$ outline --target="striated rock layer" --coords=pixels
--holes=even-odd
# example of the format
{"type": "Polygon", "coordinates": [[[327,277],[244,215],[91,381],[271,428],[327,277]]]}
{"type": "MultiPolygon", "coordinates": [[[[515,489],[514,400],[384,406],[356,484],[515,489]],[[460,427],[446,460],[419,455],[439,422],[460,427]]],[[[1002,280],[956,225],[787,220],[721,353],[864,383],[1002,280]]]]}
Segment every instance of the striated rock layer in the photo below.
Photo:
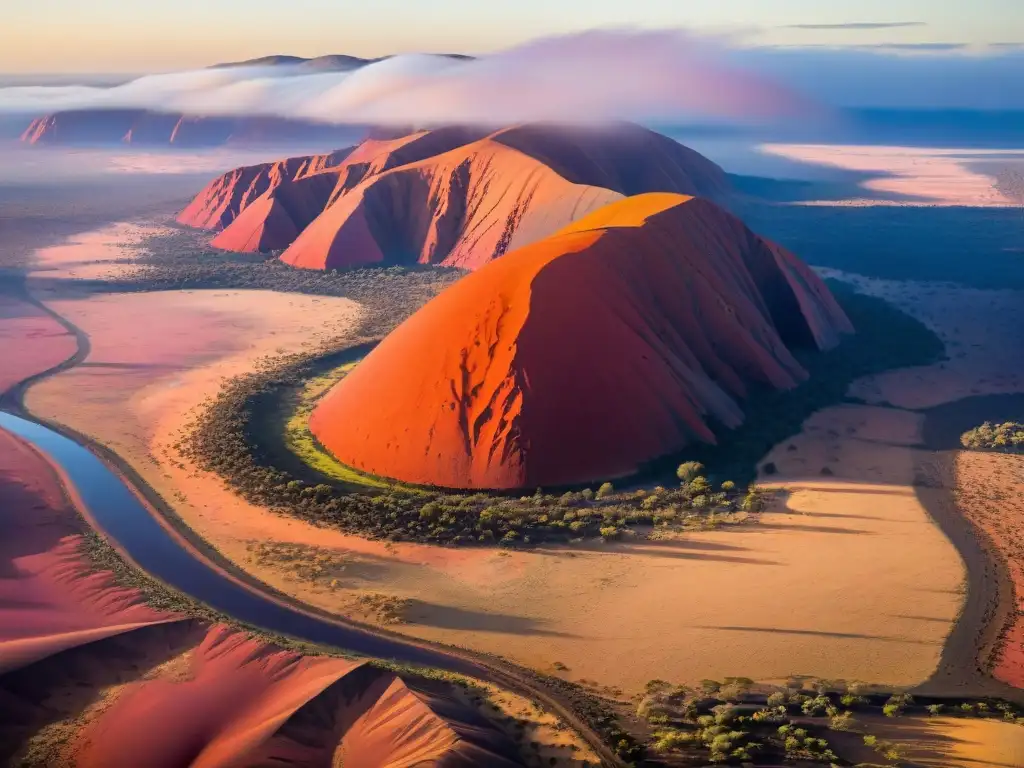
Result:
{"type": "Polygon", "coordinates": [[[458,488],[527,488],[578,483],[631,474],[648,461],[678,451],[693,441],[715,442],[711,423],[734,427],[743,421],[742,403],[754,387],[792,388],[808,376],[790,349],[832,347],[853,328],[821,281],[793,255],[755,235],[737,219],[708,201],[672,194],[646,194],[614,202],[544,240],[508,254],[455,284],[401,325],[323,399],[310,419],[316,437],[342,462],[371,473],[413,483],[458,488]]]}
{"type": "Polygon", "coordinates": [[[327,154],[290,158],[285,160],[234,169],[213,180],[178,216],[178,222],[193,227],[219,231],[211,245],[227,250],[249,252],[262,252],[286,248],[335,199],[368,177],[407,163],[416,161],[478,138],[479,130],[456,127],[428,132],[422,131],[387,140],[367,139],[356,147],[327,154]]]}

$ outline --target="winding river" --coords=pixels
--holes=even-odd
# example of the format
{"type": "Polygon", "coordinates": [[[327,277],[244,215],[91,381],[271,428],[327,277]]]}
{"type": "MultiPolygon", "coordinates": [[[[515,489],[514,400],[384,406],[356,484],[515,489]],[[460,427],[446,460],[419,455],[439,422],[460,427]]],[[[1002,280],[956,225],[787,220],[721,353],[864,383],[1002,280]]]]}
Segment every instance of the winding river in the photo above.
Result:
{"type": "Polygon", "coordinates": [[[120,477],[92,452],[67,437],[39,424],[5,412],[0,412],[0,428],[15,434],[33,445],[62,470],[65,481],[73,490],[98,527],[140,568],[166,584],[241,622],[313,643],[335,646],[354,653],[449,669],[476,676],[491,677],[484,668],[472,661],[316,616],[259,594],[218,569],[188,547],[158,521],[120,477]]]}

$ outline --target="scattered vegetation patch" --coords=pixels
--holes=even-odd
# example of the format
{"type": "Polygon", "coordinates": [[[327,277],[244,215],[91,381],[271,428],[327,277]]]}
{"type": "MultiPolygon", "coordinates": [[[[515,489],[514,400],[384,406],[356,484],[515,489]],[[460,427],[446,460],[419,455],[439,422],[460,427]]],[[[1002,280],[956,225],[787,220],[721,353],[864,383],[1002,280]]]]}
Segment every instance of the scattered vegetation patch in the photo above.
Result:
{"type": "Polygon", "coordinates": [[[886,691],[880,688],[841,681],[795,679],[782,686],[758,684],[747,678],[727,678],[723,681],[705,680],[698,686],[676,686],[663,680],[651,680],[637,707],[637,715],[650,726],[649,750],[683,764],[721,763],[726,764],[768,763],[773,765],[794,761],[833,765],[850,765],[839,745],[850,745],[850,740],[840,736],[853,732],[886,760],[898,761],[905,755],[903,745],[881,739],[868,731],[871,722],[886,717],[928,717],[939,711],[959,711],[965,716],[995,718],[1024,725],[1021,711],[1015,705],[1000,701],[955,701],[930,698],[919,700],[903,692],[886,691]]]}
{"type": "Polygon", "coordinates": [[[697,528],[720,525],[736,513],[761,511],[765,501],[756,486],[740,490],[734,484],[714,486],[701,473],[671,486],[617,493],[608,483],[596,495],[591,488],[557,494],[540,492],[518,498],[487,493],[457,493],[390,485],[353,491],[351,480],[322,472],[316,483],[297,475],[268,445],[275,437],[252,429],[263,422],[256,414],[274,413],[283,390],[301,386],[309,377],[313,360],[300,356],[276,368],[269,367],[229,383],[179,448],[202,469],[220,474],[249,501],[324,526],[379,539],[406,540],[459,545],[477,544],[513,546],[587,538],[618,539],[637,526],[697,528]]]}
{"type": "Polygon", "coordinates": [[[286,570],[289,576],[302,581],[324,584],[333,587],[340,586],[341,580],[350,575],[347,570],[350,564],[350,558],[331,549],[293,543],[269,541],[252,541],[247,544],[248,556],[254,564],[263,567],[274,567],[286,570]]]}
{"type": "Polygon", "coordinates": [[[356,599],[356,612],[371,618],[381,624],[396,624],[404,622],[406,614],[412,603],[409,599],[378,593],[360,595],[356,599]]]}
{"type": "Polygon", "coordinates": [[[966,432],[961,437],[961,444],[966,448],[978,450],[988,450],[1009,453],[1024,453],[1024,423],[1018,422],[1007,422],[999,424],[987,422],[966,432]]]}
{"type": "Polygon", "coordinates": [[[432,297],[464,275],[465,271],[453,268],[420,265],[358,268],[346,270],[309,270],[292,267],[279,260],[280,252],[260,253],[234,253],[210,249],[205,233],[175,227],[171,234],[160,234],[146,240],[142,245],[145,253],[119,277],[111,280],[80,281],[82,285],[96,290],[143,291],[215,289],[267,290],[349,298],[372,310],[364,320],[364,331],[371,336],[383,335],[432,297]]]}

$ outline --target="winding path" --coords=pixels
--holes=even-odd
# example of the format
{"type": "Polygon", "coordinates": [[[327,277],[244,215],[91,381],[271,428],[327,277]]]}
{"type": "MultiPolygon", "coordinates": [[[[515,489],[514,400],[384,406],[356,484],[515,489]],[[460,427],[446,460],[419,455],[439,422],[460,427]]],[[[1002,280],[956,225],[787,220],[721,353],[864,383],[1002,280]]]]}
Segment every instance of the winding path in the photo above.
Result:
{"type": "Polygon", "coordinates": [[[570,697],[531,672],[502,660],[425,641],[416,641],[330,615],[287,598],[229,563],[183,526],[171,526],[175,514],[146,482],[111,450],[63,425],[40,419],[29,412],[22,399],[32,385],[82,363],[90,353],[90,340],[84,332],[31,295],[23,278],[6,281],[21,299],[42,310],[75,337],[78,347],[73,355],[53,367],[33,375],[0,394],[0,426],[30,442],[59,467],[86,519],[106,536],[129,561],[158,580],[237,621],[316,644],[332,646],[356,654],[434,668],[486,681],[542,704],[577,730],[606,766],[625,768],[627,764],[573,711],[570,697]]]}

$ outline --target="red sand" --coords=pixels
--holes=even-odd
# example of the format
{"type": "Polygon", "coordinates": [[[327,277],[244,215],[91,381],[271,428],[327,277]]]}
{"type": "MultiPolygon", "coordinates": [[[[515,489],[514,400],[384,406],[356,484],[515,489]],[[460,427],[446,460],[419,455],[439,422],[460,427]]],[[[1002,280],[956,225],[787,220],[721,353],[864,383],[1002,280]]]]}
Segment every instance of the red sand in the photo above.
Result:
{"type": "Polygon", "coordinates": [[[972,523],[983,531],[1004,560],[1013,588],[1017,608],[1003,634],[992,672],[995,678],[1015,687],[1024,689],[1024,456],[1019,455],[969,451],[962,451],[956,458],[957,501],[959,507],[972,523]]]}
{"type": "Polygon", "coordinates": [[[171,680],[156,679],[133,684],[80,735],[75,752],[78,768],[132,768],[141,764],[151,768],[224,768],[241,765],[277,765],[316,766],[336,764],[340,755],[346,768],[388,766],[449,765],[454,766],[512,766],[520,764],[506,757],[516,750],[495,728],[449,697],[412,689],[392,672],[337,658],[311,658],[273,648],[224,627],[213,627],[191,655],[188,672],[171,680]]]}
{"type": "Polygon", "coordinates": [[[0,294],[0,394],[30,376],[55,366],[73,355],[77,348],[75,340],[62,326],[37,307],[16,297],[0,294]]]}
{"type": "Polygon", "coordinates": [[[92,766],[111,768],[145,765],[149,768],[206,768],[251,763],[243,759],[269,739],[295,711],[360,664],[334,658],[311,658],[281,651],[223,627],[213,627],[192,655],[190,673],[183,682],[155,680],[135,684],[81,735],[76,764],[81,768],[92,766]]]}
{"type": "Polygon", "coordinates": [[[630,474],[646,461],[677,451],[694,440],[714,442],[708,419],[733,427],[744,419],[740,404],[753,383],[789,389],[807,377],[788,346],[828,348],[853,329],[822,283],[790,254],[758,238],[737,219],[707,201],[670,194],[649,194],[614,203],[541,242],[509,254],[450,287],[391,334],[321,402],[310,419],[313,432],[340,461],[368,472],[413,483],[465,488],[525,488],[576,483],[630,474]]]}
{"type": "Polygon", "coordinates": [[[0,568],[0,674],[15,670],[61,651],[144,626],[175,620],[174,616],[158,613],[141,604],[137,592],[114,587],[108,573],[89,573],[79,551],[81,530],[48,463],[28,446],[6,432],[0,430],[0,563],[6,564],[0,568]]]}

